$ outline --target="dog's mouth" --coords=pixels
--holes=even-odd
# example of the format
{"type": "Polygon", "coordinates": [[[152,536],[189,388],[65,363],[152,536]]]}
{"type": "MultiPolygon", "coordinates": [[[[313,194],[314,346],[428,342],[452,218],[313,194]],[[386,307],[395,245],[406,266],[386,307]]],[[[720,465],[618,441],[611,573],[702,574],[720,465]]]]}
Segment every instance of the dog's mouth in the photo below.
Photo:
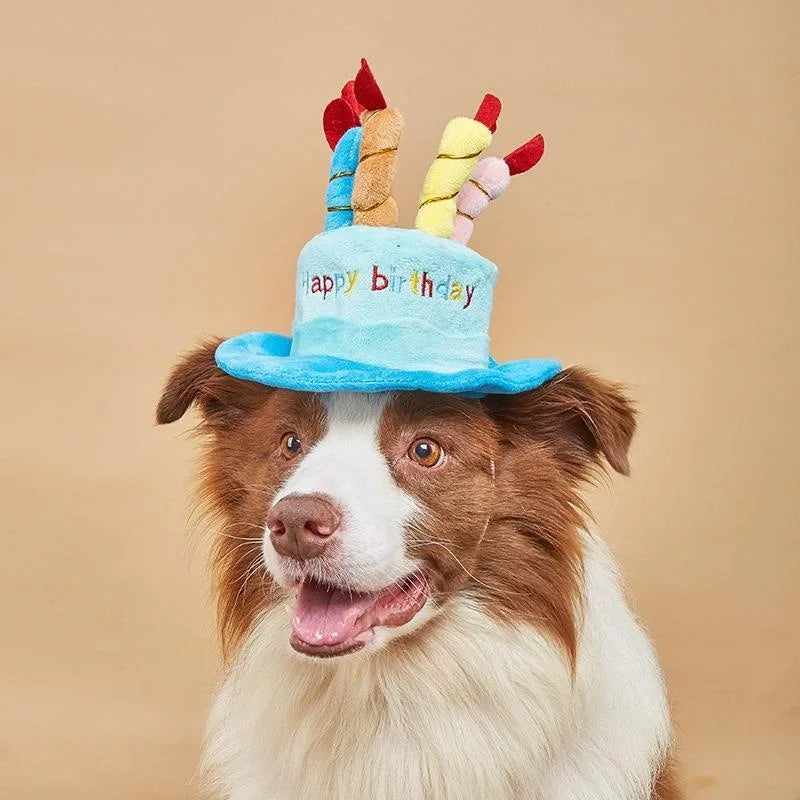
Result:
{"type": "Polygon", "coordinates": [[[371,642],[375,635],[375,627],[398,627],[407,623],[423,608],[430,594],[427,580],[422,573],[416,572],[378,592],[357,592],[324,584],[305,577],[297,586],[297,600],[291,619],[292,631],[289,644],[297,651],[310,656],[331,657],[355,652],[371,642]]]}

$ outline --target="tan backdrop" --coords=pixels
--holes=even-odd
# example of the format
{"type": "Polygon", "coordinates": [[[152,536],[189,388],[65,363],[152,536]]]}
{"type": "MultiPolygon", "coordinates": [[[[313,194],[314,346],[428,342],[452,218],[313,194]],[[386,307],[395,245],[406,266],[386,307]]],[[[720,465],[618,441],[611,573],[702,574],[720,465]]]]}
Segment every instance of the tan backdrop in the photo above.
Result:
{"type": "Polygon", "coordinates": [[[9,800],[187,798],[217,664],[201,545],[185,544],[193,445],[186,435],[192,421],[157,430],[151,421],[160,386],[175,356],[203,334],[289,328],[295,254],[321,224],[328,155],[319,124],[323,106],[366,54],[407,121],[397,194],[407,226],[420,182],[447,116],[472,111],[484,90],[496,91],[506,103],[496,148],[504,153],[541,129],[548,140],[545,159],[481,220],[473,243],[502,266],[492,333],[497,358],[552,354],[630,383],[641,406],[641,430],[633,452],[634,477],[597,493],[598,518],[627,572],[633,596],[658,645],[670,681],[689,796],[709,800],[796,800],[800,791],[800,670],[796,612],[798,608],[798,224],[798,15],[796,2],[656,2],[479,3],[385,2],[374,7],[317,2],[5,2],[0,27],[0,260],[2,267],[2,480],[0,797],[9,800]]]}

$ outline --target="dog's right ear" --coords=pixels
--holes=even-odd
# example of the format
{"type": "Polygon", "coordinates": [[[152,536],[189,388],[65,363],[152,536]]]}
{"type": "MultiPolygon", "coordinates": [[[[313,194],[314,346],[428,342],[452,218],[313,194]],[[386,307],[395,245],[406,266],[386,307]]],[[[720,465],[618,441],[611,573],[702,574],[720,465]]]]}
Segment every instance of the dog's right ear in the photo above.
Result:
{"type": "Polygon", "coordinates": [[[501,427],[510,441],[529,439],[549,446],[569,473],[579,479],[585,479],[601,454],[613,469],[624,475],[629,475],[628,451],[636,426],[635,409],[620,385],[604,380],[581,368],[573,367],[563,371],[538,388],[518,394],[486,396],[482,401],[492,417],[501,427]]]}
{"type": "Polygon", "coordinates": [[[237,379],[225,373],[215,363],[215,352],[222,339],[216,338],[203,343],[183,358],[172,371],[167,381],[156,411],[156,420],[159,425],[179,420],[194,402],[206,422],[213,427],[222,427],[234,417],[249,408],[254,397],[260,390],[269,391],[264,387],[237,379]]]}

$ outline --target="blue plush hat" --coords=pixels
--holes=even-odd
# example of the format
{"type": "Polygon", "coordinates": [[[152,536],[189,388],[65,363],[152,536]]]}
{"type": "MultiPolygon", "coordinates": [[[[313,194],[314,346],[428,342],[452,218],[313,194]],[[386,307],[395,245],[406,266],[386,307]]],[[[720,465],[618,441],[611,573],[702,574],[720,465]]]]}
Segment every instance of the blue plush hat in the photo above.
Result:
{"type": "Polygon", "coordinates": [[[322,122],[333,153],[327,196],[326,231],[308,241],[298,259],[295,315],[291,337],[256,331],[223,341],[215,353],[218,366],[230,375],[276,387],[313,392],[411,390],[467,394],[516,393],[535,388],[561,371],[557,360],[530,359],[499,364],[490,357],[488,331],[497,266],[466,246],[476,217],[510,184],[510,177],[535,165],[543,153],[543,139],[539,135],[506,157],[478,159],[491,140],[501,105],[493,95],[486,95],[475,118],[455,118],[446,126],[437,156],[425,179],[414,229],[397,228],[397,208],[391,193],[403,120],[395,109],[388,108],[367,64],[364,60],[357,76],[326,109],[322,122]]]}

